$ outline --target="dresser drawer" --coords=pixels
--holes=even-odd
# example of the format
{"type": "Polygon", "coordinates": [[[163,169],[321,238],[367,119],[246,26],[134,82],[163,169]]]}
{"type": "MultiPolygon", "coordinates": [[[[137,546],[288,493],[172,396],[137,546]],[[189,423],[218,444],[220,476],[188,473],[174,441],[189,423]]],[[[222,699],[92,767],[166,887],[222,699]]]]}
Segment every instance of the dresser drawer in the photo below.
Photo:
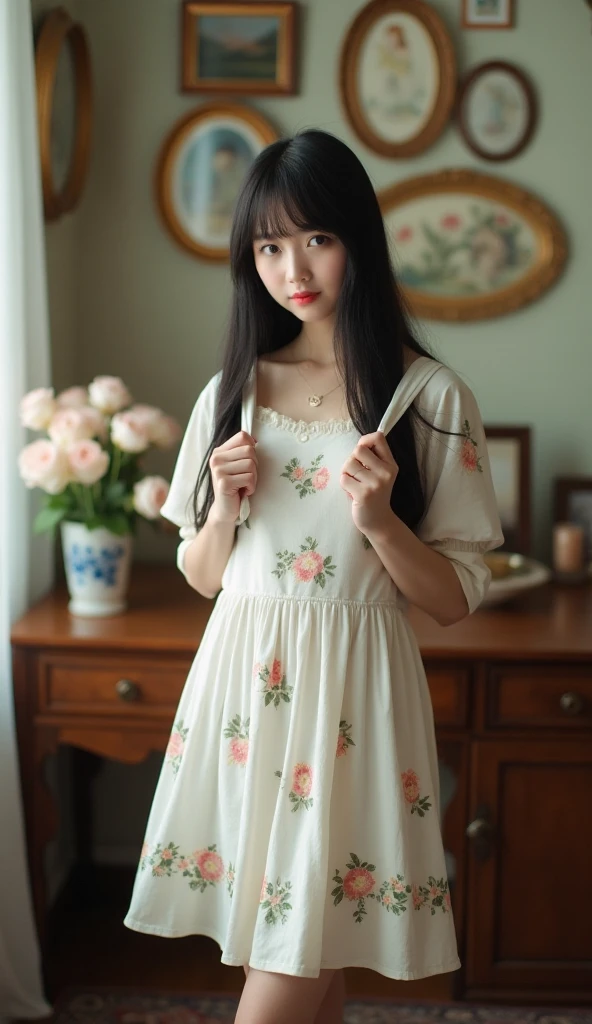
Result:
{"type": "Polygon", "coordinates": [[[41,714],[94,714],[122,716],[171,716],[179,700],[191,663],[185,659],[177,661],[160,661],[156,658],[134,658],[127,656],[55,655],[43,655],[39,662],[39,710],[41,714]]]}
{"type": "Polygon", "coordinates": [[[442,665],[426,663],[426,673],[434,714],[436,727],[463,727],[467,725],[469,712],[469,695],[470,669],[464,666],[442,665]]]}
{"type": "Polygon", "coordinates": [[[592,668],[568,664],[547,665],[514,665],[499,666],[490,670],[488,681],[488,725],[495,727],[528,727],[574,729],[592,727],[592,668]]]}

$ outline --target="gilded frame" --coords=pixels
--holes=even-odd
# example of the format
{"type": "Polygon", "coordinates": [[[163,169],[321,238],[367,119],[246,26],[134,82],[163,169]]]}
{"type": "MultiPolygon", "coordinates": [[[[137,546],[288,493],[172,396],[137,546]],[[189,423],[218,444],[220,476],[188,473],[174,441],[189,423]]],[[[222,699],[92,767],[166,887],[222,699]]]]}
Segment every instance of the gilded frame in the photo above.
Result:
{"type": "Polygon", "coordinates": [[[453,193],[485,198],[503,205],[525,220],[536,238],[538,249],[536,265],[514,283],[485,294],[466,296],[443,296],[403,285],[400,285],[414,315],[428,319],[455,322],[485,319],[509,313],[535,300],[555,282],[564,268],[568,254],[566,234],[556,215],[540,200],[531,193],[507,181],[478,172],[462,169],[454,169],[410,178],[380,192],[377,197],[384,215],[410,200],[453,193]]]}
{"type": "Polygon", "coordinates": [[[47,15],[42,24],[35,47],[35,63],[38,127],[44,212],[47,221],[55,220],[75,207],[82,193],[87,173],[91,147],[93,98],[90,53],[86,35],[82,26],[74,21],[63,8],[56,8],[47,15]],[[67,44],[71,49],[76,87],[76,110],[73,148],[70,164],[65,182],[59,191],[56,185],[52,165],[51,138],[55,83],[61,50],[67,44]]]}
{"type": "Polygon", "coordinates": [[[454,107],[456,87],[456,60],[452,41],[443,21],[433,8],[422,0],[372,0],[358,14],[349,27],[341,51],[339,73],[339,83],[342,106],[346,117],[354,131],[367,147],[383,156],[393,158],[407,158],[419,154],[433,144],[446,127],[454,107]],[[391,142],[378,135],[372,128],[364,115],[358,89],[358,65],[365,38],[377,20],[387,15],[404,13],[417,19],[430,37],[437,57],[439,82],[438,97],[429,120],[417,134],[402,142],[391,142]]]}

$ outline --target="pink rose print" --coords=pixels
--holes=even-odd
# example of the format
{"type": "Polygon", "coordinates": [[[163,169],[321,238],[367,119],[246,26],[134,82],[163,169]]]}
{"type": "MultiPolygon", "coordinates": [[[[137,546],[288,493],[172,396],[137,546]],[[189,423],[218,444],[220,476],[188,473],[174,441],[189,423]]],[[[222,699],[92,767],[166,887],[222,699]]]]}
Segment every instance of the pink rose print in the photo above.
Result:
{"type": "Polygon", "coordinates": [[[224,877],[224,865],[221,857],[213,849],[209,848],[207,850],[197,851],[194,855],[195,865],[200,872],[202,877],[205,881],[218,882],[224,877]]]}
{"type": "Polygon", "coordinates": [[[428,796],[420,797],[420,784],[418,776],[414,770],[409,769],[401,774],[405,799],[411,806],[411,813],[417,813],[419,817],[423,817],[431,807],[428,796]]]}
{"type": "Polygon", "coordinates": [[[265,923],[275,925],[280,919],[283,924],[287,919],[287,911],[293,909],[290,900],[292,895],[291,888],[291,882],[287,881],[282,884],[279,876],[275,884],[268,882],[264,879],[264,883],[261,894],[260,909],[265,911],[265,923]]]}
{"type": "Polygon", "coordinates": [[[347,865],[348,871],[344,876],[337,869],[333,879],[337,884],[330,894],[334,897],[334,906],[338,905],[344,898],[357,904],[353,917],[360,924],[367,913],[365,899],[373,899],[388,912],[398,916],[407,910],[407,903],[410,896],[414,909],[419,910],[425,906],[429,906],[432,917],[439,908],[445,913],[450,911],[451,907],[447,880],[430,877],[426,886],[408,883],[402,874],[393,875],[376,890],[375,866],[366,862],[361,862],[353,852],[347,865]]]}
{"type": "Polygon", "coordinates": [[[264,876],[262,883],[260,895],[260,902],[261,902],[265,899],[266,895],[267,884],[267,878],[264,876]]]}
{"type": "Polygon", "coordinates": [[[429,906],[431,915],[434,916],[439,908],[443,913],[447,913],[451,911],[451,904],[448,887],[448,882],[445,878],[436,879],[430,875],[427,886],[413,886],[413,904],[415,909],[418,910],[425,906],[429,906]]]}
{"type": "Polygon", "coordinates": [[[372,874],[365,868],[360,867],[351,869],[346,875],[343,884],[344,891],[347,898],[351,900],[355,900],[368,895],[376,885],[376,881],[372,874]]]}
{"type": "Polygon", "coordinates": [[[336,757],[338,758],[346,755],[349,746],[356,746],[350,735],[351,725],[347,723],[345,719],[341,719],[339,726],[339,733],[337,743],[336,757]]]}
{"type": "Polygon", "coordinates": [[[299,763],[294,766],[292,774],[292,787],[289,796],[294,805],[291,811],[296,812],[301,806],[308,810],[313,804],[313,798],[309,796],[312,788],[312,781],[313,773],[310,765],[303,763],[299,763]]]}
{"type": "Polygon", "coordinates": [[[246,765],[248,759],[249,747],[249,733],[250,717],[243,722],[238,713],[228,724],[224,730],[223,735],[230,740],[228,751],[228,764],[246,765]]]}
{"type": "Polygon", "coordinates": [[[463,433],[465,436],[461,450],[461,461],[464,469],[468,472],[475,472],[473,471],[484,472],[481,463],[482,456],[478,456],[477,452],[478,444],[471,435],[471,429],[468,420],[465,420],[463,426],[463,433]]]}
{"type": "Polygon", "coordinates": [[[443,216],[440,222],[442,227],[447,230],[454,230],[459,229],[462,223],[461,219],[458,215],[454,214],[450,214],[443,216]]]}
{"type": "Polygon", "coordinates": [[[235,877],[235,869],[230,862],[228,868],[226,872],[226,878],[227,888],[230,896],[232,897],[233,893],[235,877]]]}
{"type": "Polygon", "coordinates": [[[329,469],[319,466],[324,457],[322,454],[316,457],[308,468],[303,467],[297,457],[292,458],[284,467],[284,472],[279,474],[294,484],[301,498],[326,488],[330,478],[329,469]]]}
{"type": "MultiPolygon", "coordinates": [[[[187,878],[190,889],[204,892],[208,887],[213,886],[232,875],[231,884],[234,879],[234,870],[229,864],[229,872],[225,870],[223,860],[216,850],[216,844],[196,851],[191,855],[181,854],[176,844],[169,842],[164,847],[159,842],[150,853],[147,846],[141,862],[141,870],[150,865],[153,877],[172,877],[175,873],[187,878]]],[[[232,896],[231,885],[228,890],[232,896]]]]}
{"type": "Polygon", "coordinates": [[[272,702],[277,709],[282,701],[289,704],[293,690],[293,686],[288,686],[285,673],[282,664],[280,660],[274,659],[271,670],[266,664],[257,663],[258,667],[258,679],[265,684],[260,692],[265,694],[265,699],[264,704],[266,708],[272,702]]]}
{"type": "Polygon", "coordinates": [[[322,557],[316,550],[318,542],[308,535],[305,545],[300,545],[300,552],[297,556],[294,552],[283,551],[277,552],[276,556],[279,560],[272,573],[280,579],[288,570],[292,570],[297,582],[308,582],[313,581],[324,588],[327,575],[333,576],[336,567],[332,562],[332,556],[322,557]]]}
{"type": "Polygon", "coordinates": [[[165,763],[169,764],[175,776],[180,767],[185,747],[185,743],[189,730],[183,727],[183,720],[179,720],[174,725],[167,747],[165,758],[165,763]]]}
{"type": "Polygon", "coordinates": [[[412,897],[414,909],[418,910],[425,904],[425,899],[416,885],[412,885],[412,897]]]}
{"type": "Polygon", "coordinates": [[[403,243],[409,241],[413,236],[413,229],[408,226],[403,226],[397,231],[395,235],[395,239],[396,243],[403,243]]]}
{"type": "Polygon", "coordinates": [[[312,480],[312,484],[315,490],[322,490],[326,488],[330,477],[329,471],[326,467],[322,467],[313,474],[312,480]]]}

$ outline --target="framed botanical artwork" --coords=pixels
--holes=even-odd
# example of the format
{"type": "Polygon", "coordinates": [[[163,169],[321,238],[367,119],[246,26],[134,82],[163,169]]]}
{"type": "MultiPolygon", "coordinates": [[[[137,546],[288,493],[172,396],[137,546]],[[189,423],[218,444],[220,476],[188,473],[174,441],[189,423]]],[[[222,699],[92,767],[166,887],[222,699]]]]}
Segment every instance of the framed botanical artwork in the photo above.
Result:
{"type": "Polygon", "coordinates": [[[242,105],[233,103],[211,103],[202,106],[177,122],[164,142],[159,155],[156,178],[158,204],[165,225],[174,239],[194,256],[213,261],[228,259],[231,224],[238,192],[248,168],[262,149],[277,138],[277,133],[268,121],[259,113],[242,105]]]}
{"type": "Polygon", "coordinates": [[[74,21],[64,9],[56,8],[47,15],[40,26],[35,48],[35,65],[38,126],[44,211],[46,220],[54,220],[75,207],[81,195],[86,177],[90,153],[92,121],[92,81],[88,42],[82,26],[74,21]]]}
{"type": "Polygon", "coordinates": [[[246,0],[198,2],[185,0],[182,9],[182,90],[192,92],[237,93],[241,95],[270,94],[294,94],[296,87],[296,58],[297,3],[260,0],[253,2],[246,0]]]}
{"type": "Polygon", "coordinates": [[[592,477],[560,477],[555,480],[555,505],[554,514],[555,522],[571,522],[582,526],[584,530],[584,557],[586,564],[592,563],[592,477]]]}
{"type": "Polygon", "coordinates": [[[427,319],[447,321],[470,321],[498,316],[520,308],[538,297],[556,281],[564,267],[567,256],[567,242],[563,228],[554,213],[531,193],[504,180],[469,170],[449,170],[408,179],[378,194],[392,250],[398,279],[414,314],[427,319]]]}
{"type": "Polygon", "coordinates": [[[429,147],[443,131],[451,115],[456,90],[456,63],[452,42],[444,23],[433,7],[420,0],[372,0],[358,14],[349,28],[342,49],[340,61],[340,92],[345,115],[359,138],[372,150],[387,158],[413,157],[429,147]]]}
{"type": "Polygon", "coordinates": [[[463,5],[462,12],[462,27],[467,28],[494,29],[507,29],[513,27],[513,10],[514,0],[462,0],[463,5]]]}
{"type": "Polygon", "coordinates": [[[527,555],[530,551],[531,541],[531,482],[530,478],[531,452],[531,432],[528,426],[484,426],[488,452],[497,504],[505,540],[501,550],[527,555]]]}
{"type": "Polygon", "coordinates": [[[523,72],[514,65],[501,61],[493,61],[482,64],[470,71],[460,87],[457,106],[457,115],[460,131],[467,145],[481,158],[492,161],[508,160],[521,153],[532,137],[536,121],[536,99],[533,87],[523,72]]]}

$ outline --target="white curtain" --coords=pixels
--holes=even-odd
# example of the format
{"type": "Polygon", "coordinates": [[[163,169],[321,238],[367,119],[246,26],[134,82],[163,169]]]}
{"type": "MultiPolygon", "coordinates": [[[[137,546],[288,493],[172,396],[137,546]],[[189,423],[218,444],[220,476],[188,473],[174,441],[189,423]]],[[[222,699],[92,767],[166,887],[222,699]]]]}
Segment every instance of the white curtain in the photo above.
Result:
{"type": "Polygon", "coordinates": [[[29,0],[0,0],[0,781],[0,819],[2,834],[0,845],[0,1018],[38,1018],[51,1012],[44,997],[29,887],[15,733],[9,635],[11,624],[51,582],[51,550],[47,540],[31,540],[32,497],[17,476],[17,454],[26,440],[18,419],[19,398],[30,388],[46,385],[49,379],[49,346],[42,206],[36,122],[32,20],[29,0]]]}

